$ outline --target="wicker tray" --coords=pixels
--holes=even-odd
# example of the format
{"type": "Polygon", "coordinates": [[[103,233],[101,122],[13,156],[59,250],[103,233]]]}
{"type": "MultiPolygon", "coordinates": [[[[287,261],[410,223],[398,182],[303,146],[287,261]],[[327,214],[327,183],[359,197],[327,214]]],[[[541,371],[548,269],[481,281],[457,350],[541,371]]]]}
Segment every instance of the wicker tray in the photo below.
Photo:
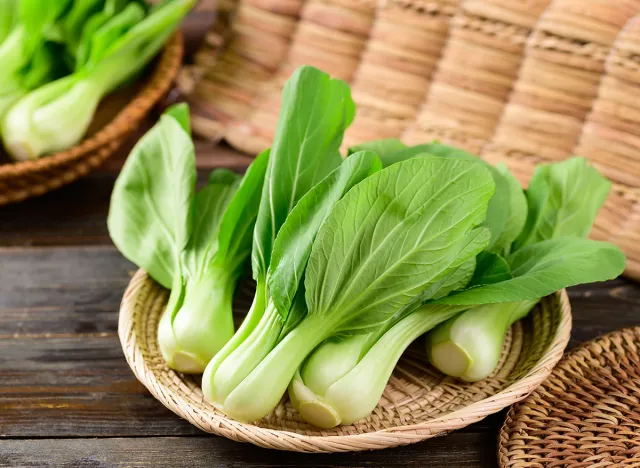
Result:
{"type": "MultiPolygon", "coordinates": [[[[320,430],[302,421],[286,399],[269,415],[254,425],[241,423],[228,418],[204,401],[197,379],[170,370],[165,364],[158,349],[156,335],[158,320],[167,300],[167,292],[150,279],[144,271],[139,270],[132,279],[124,295],[121,306],[118,332],[126,359],[138,379],[164,405],[176,414],[206,432],[268,448],[304,452],[339,452],[378,449],[414,443],[467,426],[524,398],[546,379],[561,356],[568,342],[571,328],[571,315],[568,297],[564,291],[548,297],[525,319],[514,326],[506,339],[501,361],[495,374],[482,382],[467,385],[444,376],[428,366],[422,352],[410,350],[401,359],[376,409],[370,417],[355,424],[327,430],[320,430]]],[[[239,309],[248,310],[253,292],[249,285],[242,285],[236,304],[239,309]]]]}
{"type": "Polygon", "coordinates": [[[587,157],[617,184],[596,222],[592,237],[617,243],[628,257],[626,274],[640,280],[640,88],[640,0],[370,0],[234,0],[237,6],[224,47],[210,40],[196,56],[196,65],[185,70],[179,83],[192,102],[194,132],[213,139],[223,138],[239,149],[255,154],[269,145],[276,127],[281,86],[293,68],[310,63],[350,82],[359,113],[344,137],[347,145],[370,139],[396,137],[411,145],[435,139],[457,145],[494,162],[505,161],[526,185],[537,163],[564,159],[575,153],[587,157]]]}
{"type": "Polygon", "coordinates": [[[511,408],[500,432],[499,443],[499,459],[501,467],[562,467],[566,468],[640,466],[640,326],[615,332],[586,343],[568,354],[557,366],[548,380],[529,397],[511,408]]]}
{"type": "Polygon", "coordinates": [[[181,34],[177,33],[166,45],[148,77],[142,82],[106,98],[99,108],[89,131],[89,136],[73,148],[33,161],[14,163],[0,164],[0,206],[43,194],[74,181],[98,166],[114,153],[128,136],[136,129],[158,101],[167,93],[179,70],[183,54],[183,42],[181,34]]]}

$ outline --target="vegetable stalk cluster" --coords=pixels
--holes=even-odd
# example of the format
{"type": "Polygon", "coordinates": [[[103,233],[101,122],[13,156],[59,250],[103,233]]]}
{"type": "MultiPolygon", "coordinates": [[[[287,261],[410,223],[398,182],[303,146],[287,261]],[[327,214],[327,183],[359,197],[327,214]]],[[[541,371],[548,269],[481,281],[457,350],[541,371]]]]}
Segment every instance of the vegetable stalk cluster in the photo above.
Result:
{"type": "Polygon", "coordinates": [[[227,171],[214,171],[203,188],[197,192],[194,148],[189,135],[188,111],[183,104],[169,109],[133,150],[114,188],[109,216],[109,232],[119,250],[171,293],[158,330],[159,345],[168,366],[181,372],[201,373],[204,398],[233,418],[252,422],[269,414],[287,393],[304,420],[323,428],[365,419],[375,407],[404,349],[426,332],[426,356],[443,372],[468,381],[480,380],[494,372],[509,325],[527,315],[543,297],[573,285],[616,278],[624,269],[625,259],[617,246],[585,239],[611,185],[581,158],[539,167],[526,193],[505,166],[494,167],[465,152],[436,142],[409,147],[396,140],[368,141],[340,156],[342,136],[356,114],[348,85],[308,66],[297,69],[284,87],[279,121],[272,146],[257,157],[242,178],[227,171]],[[252,306],[235,333],[232,318],[232,297],[243,272],[250,269],[257,286],[252,306]]]}
{"type": "Polygon", "coordinates": [[[17,161],[36,159],[48,153],[67,149],[80,141],[86,133],[100,102],[107,94],[138,76],[165,43],[197,0],[169,0],[153,6],[142,0],[1,0],[0,6],[0,129],[4,145],[10,156],[17,161]]]}

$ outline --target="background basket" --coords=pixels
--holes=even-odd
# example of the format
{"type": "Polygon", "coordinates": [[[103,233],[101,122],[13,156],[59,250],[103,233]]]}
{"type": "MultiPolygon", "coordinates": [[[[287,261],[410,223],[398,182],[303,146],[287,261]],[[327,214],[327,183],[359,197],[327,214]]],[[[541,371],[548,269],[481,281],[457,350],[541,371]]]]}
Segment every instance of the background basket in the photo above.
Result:
{"type": "MultiPolygon", "coordinates": [[[[418,442],[469,425],[524,398],[546,379],[561,356],[568,342],[571,328],[571,316],[568,298],[564,290],[544,299],[527,318],[515,324],[506,338],[500,363],[493,375],[481,382],[466,384],[440,374],[427,364],[423,347],[407,351],[397,366],[378,406],[368,418],[352,425],[339,426],[329,430],[321,430],[304,422],[286,399],[270,414],[255,425],[241,423],[228,418],[204,401],[197,378],[177,373],[167,367],[159,351],[156,338],[158,321],[168,298],[167,292],[151,280],[144,271],[139,270],[132,279],[123,298],[120,312],[118,332],[126,359],[136,376],[160,402],[172,411],[204,431],[268,448],[305,452],[334,452],[378,449],[418,442]]],[[[254,291],[246,285],[239,292],[235,307],[247,311],[254,291]]]]}
{"type": "Polygon", "coordinates": [[[89,131],[89,136],[73,148],[47,156],[34,161],[0,164],[0,206],[42,194],[72,182],[98,166],[116,151],[127,137],[137,128],[153,107],[168,91],[178,72],[182,61],[183,51],[183,43],[181,34],[177,33],[169,41],[159,56],[153,63],[149,74],[139,83],[128,89],[106,98],[99,108],[89,131]],[[122,107],[125,97],[127,103],[122,107]]]}
{"type": "Polygon", "coordinates": [[[502,468],[521,467],[541,468],[547,466],[572,468],[591,467],[640,466],[640,448],[638,432],[640,425],[640,326],[618,331],[588,342],[571,352],[557,365],[549,379],[529,397],[510,409],[499,436],[499,461],[502,468]]]}
{"type": "Polygon", "coordinates": [[[628,256],[628,274],[640,280],[640,92],[640,8],[640,0],[405,0],[237,0],[226,42],[222,50],[214,40],[202,48],[193,67],[185,70],[178,83],[191,100],[195,132],[215,139],[224,138],[240,150],[257,153],[269,145],[275,129],[281,85],[296,66],[312,64],[350,82],[359,111],[345,138],[346,145],[373,138],[397,137],[410,144],[435,139],[463,147],[492,162],[505,161],[525,185],[537,163],[564,159],[574,153],[586,156],[616,184],[594,227],[593,238],[617,242],[628,256]]]}

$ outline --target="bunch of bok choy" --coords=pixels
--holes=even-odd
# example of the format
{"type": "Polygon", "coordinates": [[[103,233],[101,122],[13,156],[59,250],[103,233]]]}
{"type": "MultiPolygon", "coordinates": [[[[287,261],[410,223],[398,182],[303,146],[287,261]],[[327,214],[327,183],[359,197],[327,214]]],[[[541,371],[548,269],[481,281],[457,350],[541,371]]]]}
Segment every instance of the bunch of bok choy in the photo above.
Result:
{"type": "MultiPolygon", "coordinates": [[[[438,290],[432,290],[423,305],[412,310],[401,310],[390,320],[366,334],[333,337],[317,348],[305,362],[289,387],[290,397],[304,419],[320,427],[329,427],[362,419],[374,409],[401,354],[415,339],[437,326],[429,335],[428,355],[435,366],[447,374],[469,380],[481,380],[489,375],[498,363],[505,334],[512,323],[526,315],[542,297],[568,286],[615,277],[624,265],[624,258],[615,246],[575,237],[586,236],[611,185],[580,157],[562,163],[539,167],[526,198],[516,179],[503,166],[492,170],[496,190],[489,205],[485,222],[492,232],[492,239],[478,256],[460,267],[438,290]],[[575,198],[587,186],[594,188],[587,195],[575,198]],[[528,248],[520,248],[525,238],[528,248]],[[576,185],[568,187],[568,179],[576,185]]],[[[479,165],[488,166],[471,155],[460,150],[435,143],[408,148],[397,148],[398,142],[386,140],[365,144],[353,150],[376,147],[384,163],[390,165],[407,159],[438,156],[474,161],[479,165]]]]}
{"type": "Polygon", "coordinates": [[[18,161],[38,158],[48,153],[66,149],[80,141],[87,131],[99,103],[104,96],[138,75],[161,48],[197,0],[170,0],[151,6],[140,0],[67,0],[44,2],[33,0],[6,0],[0,4],[3,16],[0,26],[0,58],[3,64],[0,74],[0,117],[3,143],[10,156],[18,161]]]}
{"type": "Polygon", "coordinates": [[[416,338],[432,330],[428,354],[440,369],[471,381],[492,372],[508,325],[525,314],[543,297],[568,286],[614,278],[624,270],[625,258],[615,245],[585,239],[610,185],[580,158],[539,168],[526,194],[505,166],[494,167],[459,149],[436,143],[408,147],[396,140],[371,141],[351,149],[345,159],[339,153],[343,135],[356,113],[348,86],[313,67],[299,68],[285,85],[277,129],[271,148],[258,156],[242,179],[226,171],[214,171],[205,187],[196,193],[194,151],[190,138],[187,110],[183,105],[169,109],[133,150],[113,190],[108,229],[119,250],[172,293],[157,330],[160,348],[169,367],[185,372],[202,373],[203,396],[229,416],[242,421],[257,421],[273,410],[287,391],[304,420],[325,428],[366,418],[375,407],[401,354],[416,338]],[[234,334],[230,303],[238,280],[249,263],[257,286],[253,303],[240,328],[234,334]],[[594,187],[578,201],[576,195],[585,186],[594,187]]]}

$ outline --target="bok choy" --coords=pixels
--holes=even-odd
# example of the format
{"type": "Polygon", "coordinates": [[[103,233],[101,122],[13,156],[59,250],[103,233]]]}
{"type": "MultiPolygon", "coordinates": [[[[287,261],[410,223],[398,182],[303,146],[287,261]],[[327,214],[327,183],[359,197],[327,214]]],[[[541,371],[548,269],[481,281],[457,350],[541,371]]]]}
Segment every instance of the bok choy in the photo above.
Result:
{"type": "Polygon", "coordinates": [[[344,131],[353,119],[354,107],[347,84],[311,67],[302,67],[295,72],[284,87],[282,109],[274,141],[254,235],[252,258],[253,274],[257,284],[256,293],[251,309],[235,336],[208,365],[203,378],[203,391],[207,399],[220,404],[232,390],[268,352],[278,339],[301,282],[316,231],[335,202],[351,187],[377,169],[375,155],[365,153],[339,166],[342,159],[338,151],[344,131]],[[254,349],[257,336],[262,340],[262,349],[254,349]]]}
{"type": "MultiPolygon", "coordinates": [[[[457,366],[467,370],[466,352],[461,352],[448,340],[436,340],[449,331],[467,345],[467,350],[487,358],[468,369],[468,375],[484,373],[482,379],[497,366],[505,332],[512,322],[526,315],[542,297],[564,287],[585,282],[600,281],[616,277],[624,267],[624,258],[618,249],[608,244],[582,240],[575,244],[560,242],[550,245],[540,244],[524,253],[537,259],[521,266],[522,256],[507,256],[507,261],[499,254],[483,252],[471,263],[471,274],[462,275],[464,268],[458,269],[458,281],[441,288],[438,294],[442,303],[435,297],[416,310],[398,313],[389,321],[367,334],[333,337],[317,348],[306,360],[294,377],[289,388],[290,398],[304,419],[317,426],[329,428],[341,423],[352,423],[367,416],[375,407],[397,361],[406,347],[421,335],[448,319],[432,333],[437,357],[446,355],[452,376],[457,366]],[[523,301],[502,303],[506,300],[496,289],[527,283],[538,284],[540,292],[521,291],[515,295],[523,301]],[[477,291],[476,304],[488,304],[474,307],[467,312],[459,313],[470,308],[463,295],[454,292],[465,287],[469,291],[477,291]],[[449,328],[463,318],[467,326],[460,332],[460,326],[449,328]],[[562,273],[573,269],[579,272],[568,276],[562,273]],[[495,288],[482,288],[483,284],[492,282],[495,288]]],[[[506,255],[525,224],[526,202],[520,186],[505,167],[492,172],[497,187],[502,187],[503,195],[494,194],[485,223],[498,233],[487,247],[506,255]],[[500,198],[504,220],[493,222],[498,218],[490,213],[500,198]],[[497,184],[500,176],[508,183],[497,184]]],[[[471,160],[467,154],[444,145],[430,144],[399,153],[394,151],[381,157],[388,165],[412,157],[425,157],[424,151],[428,149],[434,154],[471,160]]],[[[598,181],[578,173],[573,173],[578,179],[591,184],[598,181]]],[[[595,197],[603,200],[606,193],[594,185],[595,197]]],[[[585,162],[577,159],[563,164],[575,166],[585,162]]],[[[594,217],[597,210],[590,209],[594,217]]]]}
{"type": "MultiPolygon", "coordinates": [[[[435,142],[409,147],[394,139],[367,142],[350,149],[344,160],[339,153],[343,135],[356,113],[347,84],[307,65],[297,70],[286,84],[273,145],[257,157],[242,178],[227,170],[214,170],[203,189],[196,191],[195,157],[186,105],[171,107],[133,149],[114,188],[108,222],[110,235],[120,251],[171,293],[158,327],[158,345],[168,366],[181,372],[202,373],[203,398],[234,419],[253,422],[271,413],[287,392],[303,419],[324,429],[365,419],[376,406],[398,360],[410,344],[427,332],[429,358],[440,370],[466,380],[478,380],[494,371],[508,326],[528,314],[541,298],[569,286],[614,278],[622,272],[626,261],[617,246],[585,239],[609,189],[609,184],[581,158],[539,167],[526,193],[505,166],[494,167],[467,152],[435,142]],[[250,254],[256,288],[252,306],[234,334],[230,302],[250,254]]],[[[82,35],[70,24],[64,31],[78,39],[73,50],[81,66],[66,85],[76,90],[76,75],[88,70],[101,70],[101,65],[122,52],[98,44],[109,42],[109,28],[85,50],[82,35]]],[[[128,29],[125,16],[120,24],[101,17],[84,29],[101,29],[101,24],[128,29]]],[[[168,2],[154,11],[159,12],[180,1],[168,2]]],[[[124,37],[147,20],[129,28],[124,37]]]]}
{"type": "MultiPolygon", "coordinates": [[[[596,216],[608,194],[611,184],[582,158],[573,158],[564,162],[538,166],[527,190],[528,212],[520,217],[526,218],[526,225],[513,244],[513,253],[505,259],[509,265],[509,274],[516,279],[521,271],[515,267],[523,256],[538,257],[527,262],[540,261],[546,249],[557,244],[545,242],[556,238],[559,245],[565,245],[566,250],[555,251],[555,256],[548,260],[567,262],[572,251],[590,231],[596,216]]],[[[442,324],[428,335],[427,353],[433,365],[446,374],[470,381],[482,380],[492,373],[498,363],[501,354],[504,337],[511,325],[528,314],[537,303],[537,299],[474,307],[442,324]]],[[[595,274],[599,268],[606,269],[607,259],[617,257],[619,264],[624,265],[624,260],[619,253],[615,257],[612,253],[602,258],[593,257],[587,265],[575,265],[575,269],[584,268],[593,269],[595,274]]],[[[567,271],[568,278],[580,273],[567,271]]],[[[491,278],[484,281],[491,284],[491,278]]]]}
{"type": "MultiPolygon", "coordinates": [[[[224,412],[238,420],[251,421],[263,417],[276,406],[303,360],[319,343],[336,334],[362,333],[387,321],[399,310],[414,304],[447,274],[452,265],[465,263],[462,257],[472,258],[488,244],[490,235],[487,229],[477,226],[483,221],[494,187],[490,173],[482,166],[464,161],[439,158],[423,158],[404,162],[375,173],[352,188],[333,208],[322,225],[314,242],[305,275],[307,314],[222,401],[217,402],[224,412]]],[[[264,344],[257,338],[256,348],[264,344]]]]}
{"type": "MultiPolygon", "coordinates": [[[[22,71],[29,48],[43,47],[42,42],[49,39],[62,44],[72,52],[71,67],[73,73],[39,87],[49,79],[41,79],[36,90],[30,91],[31,83],[23,80],[12,87],[11,101],[21,98],[14,104],[6,97],[7,109],[1,127],[5,148],[15,160],[35,159],[47,153],[65,149],[77,143],[85,134],[101,99],[107,94],[136,76],[158,52],[194,4],[196,0],[169,0],[148,11],[142,2],[127,2],[126,6],[115,0],[107,2],[72,2],[69,10],[65,8],[69,2],[46,2],[46,9],[41,1],[23,0],[19,5],[30,5],[28,20],[16,27],[0,47],[0,58],[5,47],[18,56],[15,69],[22,71]],[[26,49],[12,46],[10,42],[21,38],[20,32],[34,30],[40,40],[27,33],[26,49]]],[[[61,63],[60,56],[57,61],[43,60],[38,73],[43,76],[52,63],[61,63]]],[[[36,76],[35,72],[30,72],[31,79],[36,76]]]]}
{"type": "Polygon", "coordinates": [[[183,104],[169,109],[156,125],[138,143],[127,160],[113,190],[108,222],[111,238],[121,252],[163,286],[171,289],[169,303],[161,319],[158,334],[160,349],[169,366],[179,371],[193,373],[202,372],[209,361],[233,335],[232,304],[234,290],[250,254],[251,240],[268,159],[268,150],[256,159],[241,180],[232,172],[220,170],[212,172],[206,187],[195,194],[195,155],[189,132],[188,108],[183,104]]]}

